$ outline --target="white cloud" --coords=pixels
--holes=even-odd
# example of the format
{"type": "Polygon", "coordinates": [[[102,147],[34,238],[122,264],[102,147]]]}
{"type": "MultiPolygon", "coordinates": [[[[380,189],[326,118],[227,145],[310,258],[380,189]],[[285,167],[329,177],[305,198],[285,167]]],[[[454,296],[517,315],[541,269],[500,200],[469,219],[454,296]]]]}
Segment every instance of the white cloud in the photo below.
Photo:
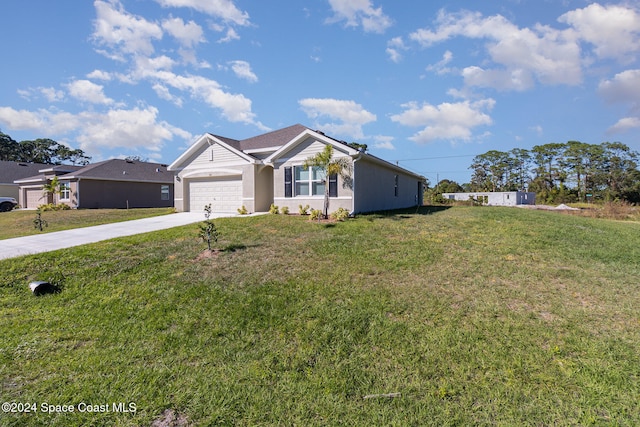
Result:
{"type": "Polygon", "coordinates": [[[624,133],[636,129],[640,129],[640,117],[626,117],[621,119],[614,125],[607,129],[607,133],[610,134],[624,133]]]}
{"type": "Polygon", "coordinates": [[[486,87],[490,87],[499,90],[512,90],[523,91],[531,88],[535,85],[531,73],[523,69],[514,69],[510,70],[502,69],[495,69],[485,70],[476,66],[472,66],[463,69],[462,76],[467,86],[486,87]]]}
{"type": "Polygon", "coordinates": [[[110,58],[124,60],[123,54],[150,55],[154,52],[152,41],[161,39],[163,35],[162,28],[156,23],[148,21],[141,17],[137,17],[125,11],[120,1],[116,0],[107,1],[97,0],[94,3],[96,10],[97,17],[94,23],[94,31],[93,36],[97,43],[112,48],[114,52],[106,52],[110,58]]]}
{"type": "Polygon", "coordinates": [[[166,86],[159,83],[157,83],[152,86],[152,89],[155,91],[159,98],[169,101],[175,105],[179,107],[183,107],[183,101],[180,97],[172,95],[169,90],[166,86]]]}
{"type": "Polygon", "coordinates": [[[627,70],[618,74],[611,80],[605,80],[600,83],[598,89],[601,96],[610,103],[630,103],[640,105],[640,69],[635,69],[631,70],[627,70]]]}
{"type": "Polygon", "coordinates": [[[396,63],[400,62],[402,58],[402,53],[400,52],[407,50],[407,48],[404,43],[403,39],[400,37],[396,37],[387,42],[387,47],[386,52],[389,56],[391,60],[396,63]]]}
{"type": "Polygon", "coordinates": [[[241,94],[233,94],[224,91],[218,82],[201,76],[186,76],[178,75],[168,71],[154,71],[146,74],[144,77],[162,82],[164,86],[173,88],[190,93],[192,98],[201,100],[212,107],[221,110],[222,116],[232,122],[240,122],[255,125],[262,129],[267,129],[264,125],[255,120],[255,114],[251,111],[252,101],[241,94]]]}
{"type": "Polygon", "coordinates": [[[49,103],[58,102],[64,100],[65,95],[63,91],[56,89],[52,87],[36,87],[38,88],[17,89],[17,93],[23,98],[31,101],[33,99],[39,95],[42,95],[49,103]]]}
{"type": "Polygon", "coordinates": [[[453,53],[448,50],[443,54],[442,60],[434,64],[427,66],[427,71],[434,71],[435,73],[440,75],[449,73],[451,70],[447,65],[451,62],[453,58],[453,53]]]}
{"type": "Polygon", "coordinates": [[[388,16],[384,14],[381,7],[375,8],[372,4],[371,0],[329,0],[329,3],[335,15],[327,20],[328,23],[346,21],[346,26],[351,27],[356,27],[361,26],[365,32],[383,33],[388,28],[392,25],[392,20],[388,16]]]}
{"type": "Polygon", "coordinates": [[[101,70],[95,70],[85,76],[90,79],[108,81],[112,80],[112,76],[111,73],[101,70]]]}
{"type": "Polygon", "coordinates": [[[218,40],[218,43],[226,43],[231,42],[231,41],[240,39],[240,38],[236,31],[232,28],[228,28],[225,37],[222,38],[218,40]]]}
{"type": "Polygon", "coordinates": [[[202,28],[192,20],[185,24],[181,18],[172,18],[174,17],[162,21],[162,28],[178,40],[181,45],[188,48],[191,48],[201,42],[205,41],[202,28]]]}
{"type": "Polygon", "coordinates": [[[530,130],[534,132],[539,136],[542,136],[544,132],[544,130],[542,126],[540,125],[537,125],[529,127],[530,130]]]}
{"type": "Polygon", "coordinates": [[[244,79],[252,83],[258,82],[258,77],[254,74],[249,63],[245,61],[235,60],[228,63],[231,67],[231,68],[238,78],[244,79]]]}
{"type": "Polygon", "coordinates": [[[106,105],[113,104],[114,101],[106,96],[103,91],[103,86],[94,83],[88,80],[76,80],[66,85],[70,96],[79,100],[96,104],[102,104],[106,105]]]}
{"type": "Polygon", "coordinates": [[[364,138],[364,134],[362,130],[362,126],[377,119],[376,115],[366,110],[359,104],[351,100],[340,100],[328,98],[321,99],[315,98],[306,98],[299,101],[299,105],[309,118],[316,120],[317,127],[331,134],[349,137],[357,139],[364,138]],[[320,124],[317,120],[322,117],[326,117],[333,122],[320,124]]]}
{"type": "Polygon", "coordinates": [[[175,61],[171,58],[163,55],[156,57],[138,57],[134,59],[135,68],[132,74],[132,77],[137,78],[143,78],[150,75],[157,71],[166,70],[170,70],[174,67],[175,61]]]}
{"type": "Polygon", "coordinates": [[[495,101],[491,98],[473,102],[467,101],[455,103],[443,103],[436,106],[426,103],[419,105],[414,101],[401,106],[406,110],[399,114],[391,116],[391,120],[406,126],[415,127],[422,127],[424,128],[409,139],[419,143],[429,143],[438,140],[461,140],[468,141],[472,139],[473,135],[472,131],[475,127],[492,124],[492,118],[484,112],[493,108],[495,101]]]}
{"type": "Polygon", "coordinates": [[[581,83],[582,79],[580,48],[572,30],[560,31],[547,26],[536,25],[532,28],[519,28],[501,15],[484,17],[478,12],[463,11],[458,13],[448,13],[440,10],[436,20],[436,30],[420,29],[410,34],[409,38],[425,47],[457,37],[489,40],[486,46],[488,54],[496,68],[466,67],[466,84],[520,90],[528,89],[533,83],[533,78],[544,84],[561,84],[576,85],[581,83]]]}
{"type": "Polygon", "coordinates": [[[609,134],[626,132],[640,127],[640,69],[633,69],[624,71],[615,75],[613,79],[609,80],[605,80],[600,83],[598,89],[599,94],[609,103],[621,103],[629,105],[631,111],[632,117],[625,117],[621,119],[607,130],[609,134]]]}
{"type": "Polygon", "coordinates": [[[64,98],[64,92],[51,87],[41,87],[39,89],[43,96],[50,102],[55,102],[62,101],[64,98]]]}
{"type": "Polygon", "coordinates": [[[393,150],[395,150],[395,147],[392,142],[394,138],[395,137],[378,135],[373,137],[374,141],[374,147],[378,149],[393,150]]]}
{"type": "Polygon", "coordinates": [[[165,122],[157,122],[157,116],[158,110],[152,106],[145,109],[136,108],[128,110],[120,109],[110,110],[104,114],[85,112],[79,115],[84,122],[76,139],[80,144],[82,149],[90,152],[103,147],[113,148],[120,147],[134,148],[142,146],[146,149],[153,151],[160,150],[165,141],[171,140],[174,135],[174,129],[165,122]]]}
{"type": "Polygon", "coordinates": [[[83,150],[90,155],[98,154],[100,149],[122,147],[134,149],[142,147],[152,151],[159,151],[165,142],[176,137],[188,140],[192,137],[190,133],[157,119],[158,110],[154,107],[126,109],[112,109],[103,113],[99,112],[87,111],[76,114],[66,112],[40,109],[36,111],[16,110],[10,107],[0,107],[0,123],[5,123],[10,129],[38,131],[46,128],[52,137],[71,134],[83,150]]]}
{"type": "Polygon", "coordinates": [[[247,12],[239,10],[231,0],[156,0],[162,7],[188,7],[216,18],[239,25],[246,26],[250,24],[249,16],[247,12]]]}
{"type": "Polygon", "coordinates": [[[640,14],[637,9],[622,4],[618,5],[601,5],[596,2],[582,9],[577,9],[566,13],[557,20],[570,25],[575,29],[577,37],[593,45],[595,54],[601,58],[614,58],[624,62],[633,62],[632,54],[640,51],[640,14]]]}
{"type": "MultiPolygon", "coordinates": [[[[40,129],[45,128],[45,124],[46,120],[41,119],[41,114],[25,110],[16,110],[10,107],[0,107],[0,123],[3,123],[7,128],[18,130],[23,130],[40,129]]],[[[42,112],[45,110],[39,110],[42,112]]]]}

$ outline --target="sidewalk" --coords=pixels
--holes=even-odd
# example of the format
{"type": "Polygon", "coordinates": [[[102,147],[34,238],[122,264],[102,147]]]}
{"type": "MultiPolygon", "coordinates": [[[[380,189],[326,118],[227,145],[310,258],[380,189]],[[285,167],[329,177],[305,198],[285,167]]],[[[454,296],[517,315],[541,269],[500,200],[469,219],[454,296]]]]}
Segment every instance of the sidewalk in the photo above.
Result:
{"type": "MultiPolygon", "coordinates": [[[[10,239],[0,240],[0,260],[27,255],[51,251],[115,238],[171,228],[204,221],[205,217],[202,212],[184,212],[122,222],[56,232],[28,236],[10,239]]],[[[212,214],[211,219],[228,216],[236,216],[233,214],[212,214]]]]}

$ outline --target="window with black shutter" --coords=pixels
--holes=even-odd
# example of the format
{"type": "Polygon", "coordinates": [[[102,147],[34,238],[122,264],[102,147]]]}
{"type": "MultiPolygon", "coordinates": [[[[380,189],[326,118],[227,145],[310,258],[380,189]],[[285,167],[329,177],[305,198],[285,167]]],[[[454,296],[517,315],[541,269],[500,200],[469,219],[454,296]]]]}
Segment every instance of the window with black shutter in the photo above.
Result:
{"type": "Polygon", "coordinates": [[[285,193],[285,197],[289,198],[292,197],[292,168],[290,167],[285,167],[284,170],[284,175],[285,193]]]}
{"type": "Polygon", "coordinates": [[[329,176],[329,196],[332,197],[337,197],[338,195],[338,183],[337,174],[333,174],[329,176]]]}

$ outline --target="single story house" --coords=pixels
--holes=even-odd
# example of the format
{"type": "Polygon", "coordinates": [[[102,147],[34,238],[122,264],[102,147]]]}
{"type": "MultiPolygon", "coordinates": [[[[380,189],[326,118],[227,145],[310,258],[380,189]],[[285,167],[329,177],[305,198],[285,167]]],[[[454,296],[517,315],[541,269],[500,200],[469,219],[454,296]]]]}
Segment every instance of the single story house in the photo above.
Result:
{"type": "Polygon", "coordinates": [[[507,206],[530,205],[536,205],[536,193],[532,192],[513,191],[511,192],[478,192],[456,193],[443,193],[442,196],[446,199],[460,201],[468,201],[472,198],[485,205],[494,206],[507,206]]]}
{"type": "Polygon", "coordinates": [[[167,171],[167,165],[118,159],[112,159],[83,166],[61,165],[49,165],[39,170],[37,175],[14,181],[19,185],[19,204],[24,208],[36,208],[40,205],[50,203],[63,203],[75,208],[128,208],[173,207],[174,175],[167,171]],[[60,194],[45,195],[43,185],[49,182],[56,176],[60,183],[60,194]]]}
{"type": "Polygon", "coordinates": [[[272,204],[297,212],[299,205],[308,205],[312,209],[322,210],[325,190],[323,176],[314,168],[306,170],[302,167],[306,159],[324,150],[325,146],[332,145],[334,157],[346,157],[351,165],[350,177],[346,180],[339,176],[329,177],[330,212],[342,207],[352,213],[357,213],[404,208],[422,204],[424,177],[352,147],[321,132],[298,124],[243,140],[232,139],[207,133],[202,136],[167,168],[176,172],[175,206],[178,211],[201,211],[210,203],[214,212],[235,212],[243,206],[250,212],[267,212],[272,204]]]}
{"type": "Polygon", "coordinates": [[[14,181],[32,176],[38,174],[39,170],[52,166],[47,164],[9,161],[0,161],[0,197],[11,197],[17,200],[19,199],[19,185],[14,182],[14,181]]]}

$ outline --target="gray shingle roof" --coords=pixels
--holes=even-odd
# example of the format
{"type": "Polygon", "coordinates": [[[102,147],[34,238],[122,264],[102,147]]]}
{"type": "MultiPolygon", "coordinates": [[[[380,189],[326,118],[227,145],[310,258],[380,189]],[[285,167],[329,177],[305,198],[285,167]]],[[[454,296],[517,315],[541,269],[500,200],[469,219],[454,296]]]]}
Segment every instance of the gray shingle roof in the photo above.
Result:
{"type": "Polygon", "coordinates": [[[276,147],[279,147],[287,143],[301,133],[309,128],[299,124],[297,124],[281,129],[260,135],[239,141],[239,147],[242,151],[276,147]]]}
{"type": "Polygon", "coordinates": [[[52,165],[36,163],[31,163],[7,161],[0,161],[0,184],[12,184],[16,180],[26,178],[37,175],[41,169],[52,167],[54,166],[52,165]]]}
{"type": "Polygon", "coordinates": [[[167,171],[167,165],[146,162],[130,161],[119,159],[111,159],[105,161],[91,164],[69,174],[60,176],[59,179],[65,179],[75,178],[107,180],[130,181],[147,182],[172,183],[174,178],[174,174],[167,171]]]}

